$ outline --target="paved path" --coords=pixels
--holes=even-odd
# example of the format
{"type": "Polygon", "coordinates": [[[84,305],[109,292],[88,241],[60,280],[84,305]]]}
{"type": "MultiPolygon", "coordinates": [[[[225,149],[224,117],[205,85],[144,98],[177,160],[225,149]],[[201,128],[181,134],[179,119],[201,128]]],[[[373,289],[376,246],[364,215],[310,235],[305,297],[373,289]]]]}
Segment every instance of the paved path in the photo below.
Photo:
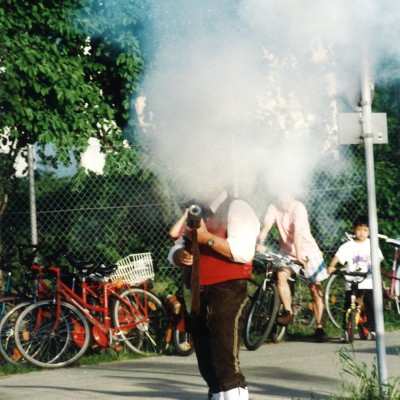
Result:
{"type": "MultiPolygon", "coordinates": [[[[206,387],[198,372],[195,355],[188,357],[166,356],[110,363],[94,366],[46,370],[0,378],[0,400],[69,400],[93,400],[97,399],[110,400],[139,399],[168,400],[206,400],[206,387]]],[[[340,394],[342,385],[341,367],[337,351],[342,347],[351,349],[350,345],[343,346],[337,339],[333,339],[326,343],[319,344],[312,342],[288,342],[277,344],[266,344],[256,351],[252,352],[243,349],[240,354],[242,367],[248,381],[250,392],[250,400],[305,399],[326,399],[331,394],[340,394]]],[[[400,376],[400,331],[385,334],[385,339],[388,376],[400,376]]],[[[376,342],[356,340],[354,344],[355,358],[358,363],[365,362],[369,367],[376,359],[376,342]]]]}

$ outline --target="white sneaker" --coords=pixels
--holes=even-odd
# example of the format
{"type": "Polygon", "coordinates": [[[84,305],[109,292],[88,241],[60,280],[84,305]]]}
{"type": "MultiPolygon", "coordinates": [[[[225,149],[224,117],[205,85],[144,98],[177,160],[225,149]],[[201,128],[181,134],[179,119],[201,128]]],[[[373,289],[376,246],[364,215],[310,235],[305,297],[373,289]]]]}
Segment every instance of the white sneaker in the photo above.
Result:
{"type": "Polygon", "coordinates": [[[375,331],[370,331],[370,339],[373,341],[377,340],[376,339],[376,335],[375,331]]]}
{"type": "Polygon", "coordinates": [[[348,343],[349,341],[348,335],[347,331],[344,331],[340,340],[343,343],[348,343]]]}
{"type": "Polygon", "coordinates": [[[214,393],[212,393],[210,399],[215,400],[213,399],[220,400],[248,400],[249,396],[247,386],[246,388],[242,388],[238,387],[240,388],[235,388],[224,392],[214,393]]]}

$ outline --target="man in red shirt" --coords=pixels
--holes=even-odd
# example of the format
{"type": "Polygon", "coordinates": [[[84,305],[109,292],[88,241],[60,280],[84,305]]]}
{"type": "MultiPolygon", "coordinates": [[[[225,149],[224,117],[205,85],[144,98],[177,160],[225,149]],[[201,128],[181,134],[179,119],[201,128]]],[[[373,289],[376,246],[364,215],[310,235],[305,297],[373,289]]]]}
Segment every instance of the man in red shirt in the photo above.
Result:
{"type": "MultiPolygon", "coordinates": [[[[247,383],[240,369],[239,356],[239,348],[244,326],[244,316],[248,300],[246,279],[251,277],[252,261],[260,228],[258,219],[251,207],[244,201],[230,196],[224,190],[211,197],[199,199],[205,204],[209,206],[213,214],[207,221],[201,220],[197,233],[200,255],[200,305],[198,314],[193,317],[192,335],[200,372],[209,386],[209,399],[248,400],[247,383]]],[[[192,266],[193,256],[184,245],[184,240],[182,236],[170,251],[169,260],[171,264],[182,267],[192,266]]],[[[184,235],[191,240],[191,230],[186,226],[184,235]]]]}

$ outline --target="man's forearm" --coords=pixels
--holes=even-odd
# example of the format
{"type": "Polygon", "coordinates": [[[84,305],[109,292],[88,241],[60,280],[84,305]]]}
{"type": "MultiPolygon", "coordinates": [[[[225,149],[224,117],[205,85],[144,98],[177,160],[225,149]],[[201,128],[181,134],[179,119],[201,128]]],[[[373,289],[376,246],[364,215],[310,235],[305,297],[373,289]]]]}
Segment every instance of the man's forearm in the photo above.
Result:
{"type": "Polygon", "coordinates": [[[228,241],[222,237],[216,236],[210,233],[208,238],[207,241],[202,241],[202,244],[205,245],[210,246],[213,250],[222,255],[230,259],[233,259],[233,256],[228,241]]]}

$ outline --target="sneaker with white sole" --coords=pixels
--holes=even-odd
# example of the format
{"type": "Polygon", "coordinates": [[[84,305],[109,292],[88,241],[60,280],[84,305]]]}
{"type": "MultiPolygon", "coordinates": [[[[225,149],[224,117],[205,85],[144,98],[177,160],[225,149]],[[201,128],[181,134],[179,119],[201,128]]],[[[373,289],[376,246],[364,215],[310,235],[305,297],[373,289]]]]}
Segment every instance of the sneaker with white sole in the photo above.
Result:
{"type": "Polygon", "coordinates": [[[370,331],[370,339],[373,341],[377,340],[376,339],[376,335],[375,331],[370,331]]]}

